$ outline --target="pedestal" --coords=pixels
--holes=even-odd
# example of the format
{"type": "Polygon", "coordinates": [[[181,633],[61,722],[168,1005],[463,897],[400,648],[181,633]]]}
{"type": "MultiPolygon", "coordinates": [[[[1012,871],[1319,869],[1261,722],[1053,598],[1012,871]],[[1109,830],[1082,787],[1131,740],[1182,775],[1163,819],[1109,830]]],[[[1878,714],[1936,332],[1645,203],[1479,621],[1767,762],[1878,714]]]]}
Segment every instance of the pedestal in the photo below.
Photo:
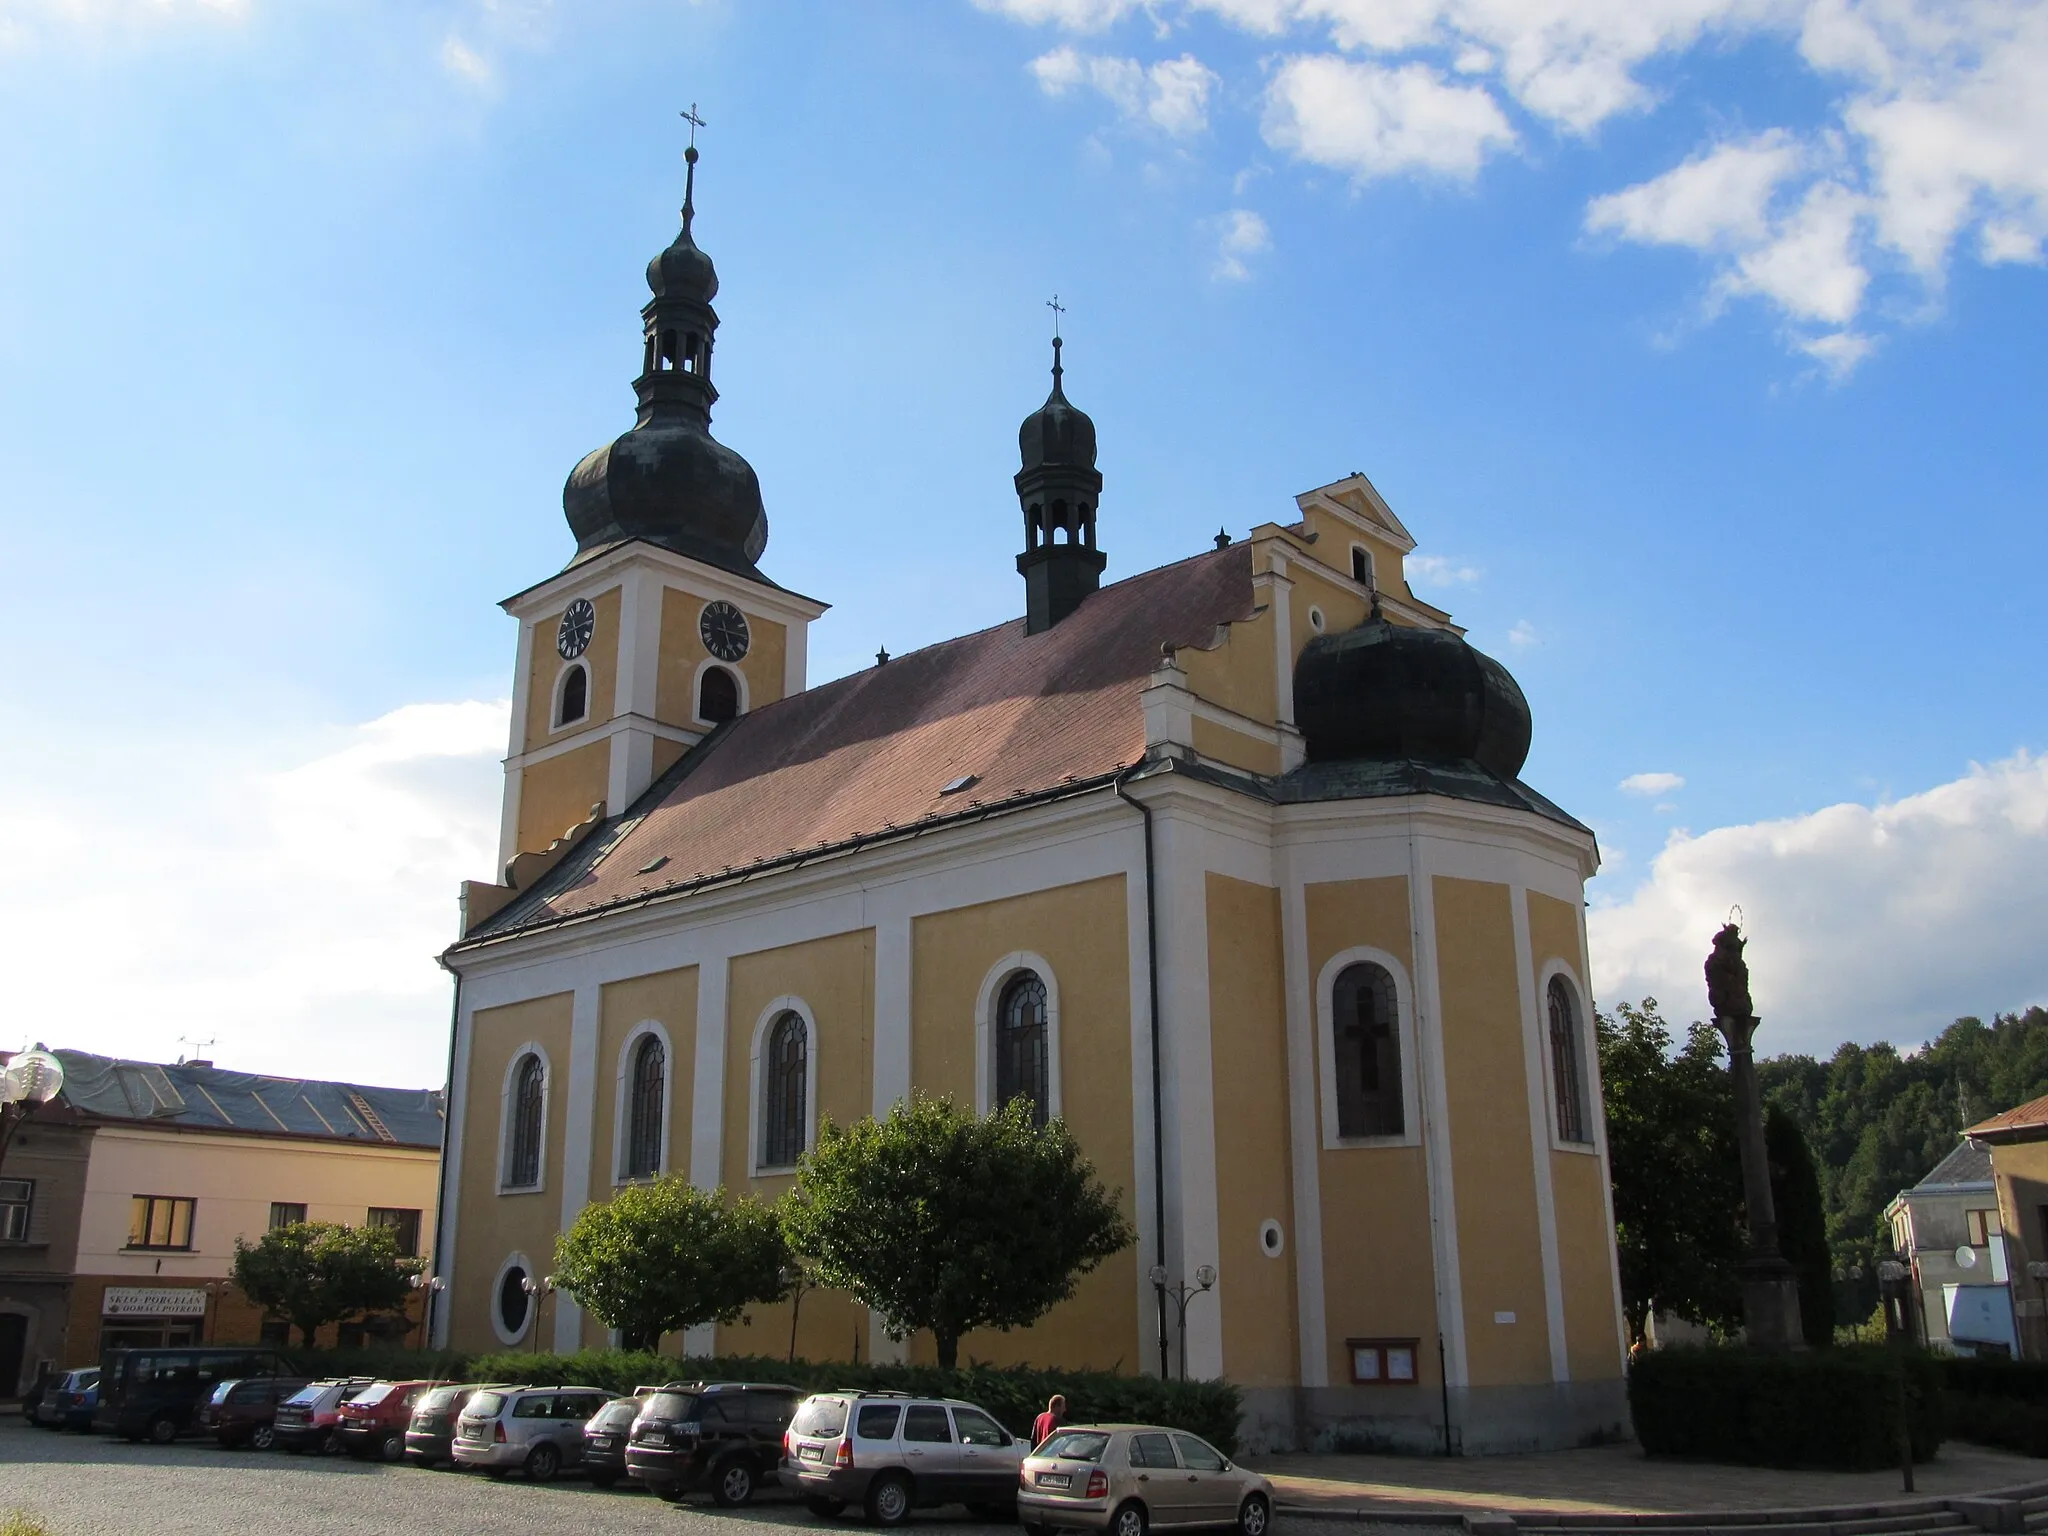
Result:
{"type": "Polygon", "coordinates": [[[1774,1254],[1752,1256],[1740,1265],[1746,1342],[1751,1348],[1767,1350],[1795,1350],[1805,1348],[1797,1275],[1790,1264],[1774,1254]]]}

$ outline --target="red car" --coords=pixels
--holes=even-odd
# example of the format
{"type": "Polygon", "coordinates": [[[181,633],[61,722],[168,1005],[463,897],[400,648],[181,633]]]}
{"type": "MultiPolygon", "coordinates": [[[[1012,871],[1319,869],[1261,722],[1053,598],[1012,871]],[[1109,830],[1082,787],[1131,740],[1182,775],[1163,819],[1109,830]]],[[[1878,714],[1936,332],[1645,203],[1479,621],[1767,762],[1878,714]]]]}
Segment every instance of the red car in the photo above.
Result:
{"type": "Polygon", "coordinates": [[[340,1405],[336,1431],[341,1447],[358,1460],[376,1457],[392,1462],[403,1459],[405,1435],[414,1404],[438,1383],[423,1381],[379,1381],[340,1405]]]}

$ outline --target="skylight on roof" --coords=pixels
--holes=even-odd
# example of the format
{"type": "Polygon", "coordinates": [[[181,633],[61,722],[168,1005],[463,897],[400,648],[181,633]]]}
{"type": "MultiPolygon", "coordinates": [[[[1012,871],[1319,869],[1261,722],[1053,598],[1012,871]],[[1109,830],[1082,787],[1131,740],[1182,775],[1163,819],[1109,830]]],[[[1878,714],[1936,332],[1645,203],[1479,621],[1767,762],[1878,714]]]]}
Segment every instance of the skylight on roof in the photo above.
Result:
{"type": "Polygon", "coordinates": [[[957,794],[973,786],[979,782],[979,775],[970,773],[958,777],[950,781],[941,789],[940,794],[944,796],[957,794]]]}
{"type": "Polygon", "coordinates": [[[669,857],[665,855],[660,855],[640,867],[637,873],[650,874],[659,870],[669,862],[669,857]]]}

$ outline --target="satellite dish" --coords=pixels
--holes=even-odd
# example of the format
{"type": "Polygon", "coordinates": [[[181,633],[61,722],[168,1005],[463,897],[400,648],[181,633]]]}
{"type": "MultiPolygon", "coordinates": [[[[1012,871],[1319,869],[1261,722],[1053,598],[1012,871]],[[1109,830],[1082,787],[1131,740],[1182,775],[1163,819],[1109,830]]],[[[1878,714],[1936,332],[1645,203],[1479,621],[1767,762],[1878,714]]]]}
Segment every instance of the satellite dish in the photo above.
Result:
{"type": "Polygon", "coordinates": [[[1955,1252],[1954,1258],[1958,1267],[1966,1270],[1973,1269],[1978,1264],[1978,1256],[1976,1250],[1966,1245],[1958,1248],[1955,1252]]]}

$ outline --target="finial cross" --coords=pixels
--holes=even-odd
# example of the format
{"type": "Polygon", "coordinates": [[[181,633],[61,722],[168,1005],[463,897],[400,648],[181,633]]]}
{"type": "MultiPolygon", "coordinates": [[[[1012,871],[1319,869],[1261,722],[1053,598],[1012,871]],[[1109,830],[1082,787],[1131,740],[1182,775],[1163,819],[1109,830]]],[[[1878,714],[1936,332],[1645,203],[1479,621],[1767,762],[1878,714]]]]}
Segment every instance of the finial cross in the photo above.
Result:
{"type": "Polygon", "coordinates": [[[1054,312],[1054,338],[1057,342],[1060,338],[1060,316],[1066,312],[1066,307],[1059,302],[1058,295],[1054,294],[1051,299],[1047,301],[1047,307],[1054,312]]]}
{"type": "Polygon", "coordinates": [[[690,129],[689,146],[694,148],[694,137],[697,129],[709,125],[698,113],[698,104],[693,102],[688,110],[680,114],[683,119],[691,125],[690,129]]]}

